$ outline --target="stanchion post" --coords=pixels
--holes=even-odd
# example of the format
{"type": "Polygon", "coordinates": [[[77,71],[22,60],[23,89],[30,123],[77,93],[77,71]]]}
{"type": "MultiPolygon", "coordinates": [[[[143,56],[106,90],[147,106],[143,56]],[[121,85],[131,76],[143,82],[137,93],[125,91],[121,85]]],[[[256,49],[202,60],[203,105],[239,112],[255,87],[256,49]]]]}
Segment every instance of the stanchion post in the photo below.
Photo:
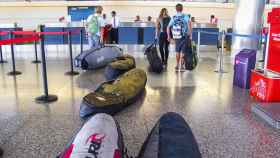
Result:
{"type": "MultiPolygon", "coordinates": [[[[35,60],[31,62],[33,63],[36,64],[38,63],[41,63],[40,59],[39,61],[38,59],[38,55],[37,44],[37,40],[35,40],[34,43],[34,48],[35,56],[35,60]]],[[[35,30],[34,32],[36,32],[35,30]]]]}
{"type": "Polygon", "coordinates": [[[201,37],[201,33],[199,29],[198,31],[198,45],[197,43],[198,47],[197,45],[197,52],[199,58],[200,56],[200,49],[201,37]]]}
{"type": "MultiPolygon", "coordinates": [[[[12,71],[7,74],[10,75],[19,75],[22,73],[18,71],[16,71],[15,58],[14,49],[14,45],[12,42],[11,44],[10,47],[11,45],[11,49],[12,63],[12,71]]],[[[10,38],[13,39],[14,37],[14,35],[12,31],[10,34],[10,38]]]]}
{"type": "Polygon", "coordinates": [[[73,75],[71,76],[76,75],[80,74],[79,73],[79,72],[74,71],[73,64],[73,58],[72,43],[72,34],[71,29],[68,33],[68,42],[69,48],[70,58],[70,62],[71,70],[70,71],[65,73],[65,75],[73,75]]]}
{"type": "Polygon", "coordinates": [[[7,63],[7,62],[8,61],[4,60],[3,55],[2,46],[0,44],[0,64],[7,63]]]}
{"type": "MultiPolygon", "coordinates": [[[[44,40],[44,36],[42,33],[40,36],[41,40],[41,44],[40,46],[41,50],[42,64],[42,73],[43,81],[44,91],[44,95],[40,96],[35,99],[37,103],[47,103],[57,101],[57,99],[58,99],[56,95],[50,95],[48,91],[48,87],[47,74],[46,64],[45,49],[44,40]]],[[[44,25],[40,25],[40,32],[44,31],[43,30],[44,25]]]]}
{"type": "Polygon", "coordinates": [[[84,52],[83,51],[83,29],[81,29],[80,32],[80,53],[84,52]]]}
{"type": "Polygon", "coordinates": [[[223,74],[221,73],[228,73],[224,71],[223,68],[223,62],[224,48],[225,33],[224,29],[223,31],[222,29],[222,37],[221,41],[222,39],[221,43],[221,47],[222,47],[220,52],[219,55],[220,56],[219,59],[219,69],[215,71],[215,72],[223,74]]]}

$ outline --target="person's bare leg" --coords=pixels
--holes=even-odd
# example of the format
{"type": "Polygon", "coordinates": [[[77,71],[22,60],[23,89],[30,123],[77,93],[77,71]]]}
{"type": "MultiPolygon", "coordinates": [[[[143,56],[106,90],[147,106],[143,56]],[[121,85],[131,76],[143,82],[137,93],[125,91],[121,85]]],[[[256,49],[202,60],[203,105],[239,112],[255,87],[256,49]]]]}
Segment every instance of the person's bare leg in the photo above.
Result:
{"type": "Polygon", "coordinates": [[[180,53],[176,52],[176,67],[174,68],[178,69],[180,65],[179,62],[180,64],[180,53]]]}

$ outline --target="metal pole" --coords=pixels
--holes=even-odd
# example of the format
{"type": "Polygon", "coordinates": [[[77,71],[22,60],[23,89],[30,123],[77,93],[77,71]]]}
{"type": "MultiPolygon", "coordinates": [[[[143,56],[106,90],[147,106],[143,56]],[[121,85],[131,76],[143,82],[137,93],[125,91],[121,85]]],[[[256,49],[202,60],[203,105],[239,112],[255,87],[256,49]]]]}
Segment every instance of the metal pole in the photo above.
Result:
{"type": "MultiPolygon", "coordinates": [[[[43,81],[44,91],[44,95],[40,96],[35,99],[37,103],[47,103],[56,101],[58,99],[56,95],[49,95],[48,90],[47,72],[46,65],[45,52],[44,39],[44,35],[42,34],[40,35],[41,39],[41,48],[42,64],[42,73],[43,81]]],[[[40,26],[40,32],[44,31],[43,30],[43,27],[45,26],[41,25],[40,26]]]]}
{"type": "MultiPolygon", "coordinates": [[[[35,40],[34,43],[35,59],[36,60],[32,61],[32,63],[37,64],[38,63],[42,63],[40,62],[42,61],[38,60],[38,56],[37,45],[37,40],[35,40]]],[[[35,30],[34,32],[36,32],[35,30]]]]}
{"type": "MultiPolygon", "coordinates": [[[[9,46],[11,46],[11,50],[12,62],[12,71],[7,74],[10,75],[19,75],[22,73],[18,71],[16,71],[15,59],[14,50],[14,44],[13,43],[9,46]]],[[[13,32],[10,33],[10,38],[13,39],[14,37],[13,32]]]]}
{"type": "Polygon", "coordinates": [[[80,31],[80,53],[84,52],[83,51],[83,27],[80,31]]]}
{"type": "Polygon", "coordinates": [[[0,64],[3,63],[1,64],[6,63],[7,63],[7,61],[3,59],[3,55],[2,46],[0,44],[0,64]]]}
{"type": "Polygon", "coordinates": [[[199,29],[198,31],[198,39],[197,50],[197,54],[199,58],[200,56],[200,46],[201,40],[200,42],[201,38],[201,33],[199,29]]]}
{"type": "Polygon", "coordinates": [[[219,55],[220,56],[219,59],[219,69],[214,72],[221,73],[221,74],[224,73],[228,73],[224,71],[223,68],[223,63],[224,49],[224,44],[225,36],[225,32],[223,29],[222,34],[221,48],[222,47],[220,52],[219,55]]]}
{"type": "Polygon", "coordinates": [[[79,73],[80,72],[75,72],[73,66],[73,60],[72,45],[72,34],[71,29],[68,33],[68,41],[69,49],[70,57],[70,61],[71,71],[64,73],[67,75],[73,75],[71,76],[75,75],[78,75],[79,73]]]}

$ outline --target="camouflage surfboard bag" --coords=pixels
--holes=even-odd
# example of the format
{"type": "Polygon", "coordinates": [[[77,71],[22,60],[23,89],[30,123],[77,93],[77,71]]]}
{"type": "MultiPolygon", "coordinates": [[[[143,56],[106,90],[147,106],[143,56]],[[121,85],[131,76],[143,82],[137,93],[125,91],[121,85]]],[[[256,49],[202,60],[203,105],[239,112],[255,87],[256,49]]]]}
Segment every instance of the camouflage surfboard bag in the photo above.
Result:
{"type": "Polygon", "coordinates": [[[136,65],[134,57],[129,55],[124,55],[119,57],[118,57],[113,61],[109,64],[107,65],[105,70],[104,75],[107,80],[111,80],[115,79],[126,72],[136,67],[134,66],[136,65]]]}
{"type": "Polygon", "coordinates": [[[145,86],[147,81],[147,77],[146,72],[140,69],[135,68],[127,72],[115,80],[109,81],[102,84],[94,92],[90,93],[84,97],[80,109],[80,116],[83,118],[98,113],[105,113],[113,115],[136,101],[145,89],[145,86]]]}

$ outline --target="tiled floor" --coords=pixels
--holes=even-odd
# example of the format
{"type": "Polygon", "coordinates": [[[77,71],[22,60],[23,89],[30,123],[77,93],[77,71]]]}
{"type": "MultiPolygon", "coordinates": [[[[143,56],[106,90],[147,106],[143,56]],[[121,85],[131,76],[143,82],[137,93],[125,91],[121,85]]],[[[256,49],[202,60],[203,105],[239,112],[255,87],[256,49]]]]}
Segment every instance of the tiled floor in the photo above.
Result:
{"type": "MultiPolygon", "coordinates": [[[[229,62],[225,62],[225,69],[228,73],[221,75],[213,72],[216,66],[216,53],[204,52],[196,70],[192,72],[174,73],[174,54],[171,54],[170,63],[167,71],[160,75],[148,73],[148,81],[145,94],[140,100],[115,116],[121,127],[124,136],[124,140],[131,154],[136,155],[149,132],[157,120],[163,114],[170,111],[177,112],[185,118],[191,127],[199,145],[203,157],[219,158],[232,157],[236,158],[261,157],[265,158],[274,157],[280,157],[280,132],[267,125],[251,114],[250,108],[254,101],[249,98],[247,91],[232,86],[232,67],[229,62]]],[[[35,103],[34,98],[42,94],[41,66],[29,63],[33,58],[33,52],[29,47],[17,48],[17,68],[24,73],[18,77],[7,76],[6,73],[11,70],[11,62],[0,66],[0,145],[5,151],[4,158],[44,158],[55,157],[64,147],[74,133],[82,125],[82,121],[79,117],[79,105],[83,96],[98,86],[104,80],[103,70],[83,72],[78,76],[72,77],[63,75],[69,68],[69,61],[67,57],[67,49],[61,48],[57,51],[52,48],[48,48],[48,69],[49,89],[50,93],[58,95],[58,102],[44,105],[35,103]]],[[[142,47],[124,46],[126,52],[137,57],[137,67],[146,69],[147,62],[143,57],[142,47]]],[[[8,49],[3,49],[6,57],[8,49]]]]}

